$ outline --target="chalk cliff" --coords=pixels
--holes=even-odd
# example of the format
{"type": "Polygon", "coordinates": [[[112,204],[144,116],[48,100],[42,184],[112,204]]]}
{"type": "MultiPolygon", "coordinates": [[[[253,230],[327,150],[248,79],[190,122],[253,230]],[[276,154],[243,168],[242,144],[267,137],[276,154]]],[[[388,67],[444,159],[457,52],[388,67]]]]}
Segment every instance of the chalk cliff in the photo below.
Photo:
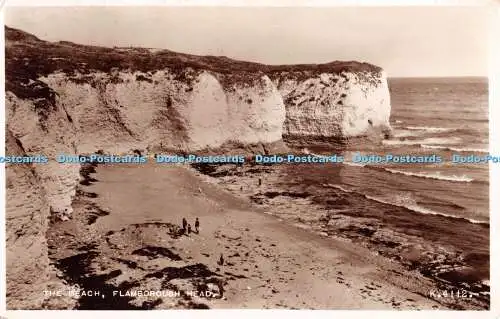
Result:
{"type": "MultiPolygon", "coordinates": [[[[35,172],[34,167],[28,164],[6,164],[6,252],[7,306],[25,309],[33,309],[40,308],[44,298],[42,292],[49,279],[49,264],[45,234],[47,228],[49,212],[49,207],[42,184],[35,172]]],[[[11,133],[6,131],[6,150],[9,154],[22,156],[26,155],[19,141],[15,139],[11,133]]]]}
{"type": "Polygon", "coordinates": [[[284,100],[286,107],[286,117],[283,134],[289,142],[298,141],[305,145],[320,140],[335,144],[346,144],[353,138],[365,137],[378,138],[390,135],[391,130],[389,121],[391,106],[386,74],[381,70],[380,72],[343,72],[339,74],[331,73],[322,73],[300,81],[290,78],[279,81],[276,84],[284,100]]]}
{"type": "MultiPolygon", "coordinates": [[[[8,132],[7,154],[21,151],[27,154],[44,154],[52,158],[61,153],[72,154],[92,153],[101,150],[107,153],[129,153],[135,149],[148,152],[173,150],[196,151],[238,145],[265,145],[288,143],[292,145],[313,143],[317,140],[334,144],[343,144],[356,137],[381,136],[389,132],[390,101],[386,78],[382,69],[371,64],[355,62],[336,62],[314,65],[273,66],[233,60],[225,57],[201,56],[139,48],[108,48],[80,45],[69,42],[47,42],[19,30],[6,27],[6,120],[8,132]]],[[[14,253],[8,253],[8,284],[21,286],[24,279],[16,274],[18,270],[29,265],[28,259],[34,262],[28,267],[38,267],[40,276],[33,280],[42,281],[48,269],[47,250],[43,248],[47,217],[53,212],[71,214],[71,203],[79,178],[79,164],[58,164],[52,163],[7,167],[8,182],[7,246],[14,253]],[[18,258],[14,252],[20,246],[29,246],[28,257],[18,258]]],[[[19,304],[16,296],[10,296],[10,305],[19,304]]]]}

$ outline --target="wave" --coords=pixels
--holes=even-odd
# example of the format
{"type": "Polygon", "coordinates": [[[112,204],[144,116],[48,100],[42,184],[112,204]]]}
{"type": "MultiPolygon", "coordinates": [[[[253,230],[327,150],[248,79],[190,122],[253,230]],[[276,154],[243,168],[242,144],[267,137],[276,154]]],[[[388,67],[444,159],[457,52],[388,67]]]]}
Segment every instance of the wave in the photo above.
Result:
{"type": "Polygon", "coordinates": [[[454,175],[450,176],[442,175],[438,172],[432,173],[424,173],[422,172],[418,173],[414,172],[402,171],[392,169],[384,168],[384,170],[389,172],[391,173],[400,174],[408,176],[420,177],[421,178],[434,179],[455,182],[471,182],[475,179],[470,178],[465,175],[460,176],[454,175]]]}
{"type": "Polygon", "coordinates": [[[408,130],[415,130],[424,131],[432,133],[447,132],[449,132],[457,130],[457,128],[453,128],[435,127],[417,126],[408,126],[404,128],[408,130]]]}
{"type": "Polygon", "coordinates": [[[355,167],[365,167],[365,168],[382,172],[386,172],[394,174],[398,174],[420,178],[428,179],[432,179],[452,182],[463,183],[470,183],[472,182],[481,184],[489,182],[480,180],[476,180],[466,175],[443,175],[439,172],[416,172],[402,171],[388,168],[373,166],[375,165],[357,163],[349,162],[343,162],[342,164],[355,167]]]}
{"type": "Polygon", "coordinates": [[[405,132],[404,130],[402,131],[393,133],[393,137],[395,138],[412,137],[423,135],[425,132],[410,131],[406,130],[405,132]]]}
{"type": "Polygon", "coordinates": [[[461,219],[466,220],[471,223],[478,224],[488,224],[490,223],[479,220],[458,216],[443,213],[434,211],[418,205],[419,204],[413,203],[404,204],[402,203],[394,203],[389,200],[382,198],[367,195],[363,194],[364,197],[368,199],[382,203],[391,205],[407,209],[418,213],[430,215],[434,215],[443,216],[449,218],[461,219]]]}
{"type": "Polygon", "coordinates": [[[435,137],[445,137],[451,132],[456,133],[453,135],[460,135],[473,136],[475,137],[479,135],[485,133],[473,128],[453,128],[431,127],[424,127],[410,126],[408,127],[395,127],[393,135],[395,138],[410,137],[415,137],[425,135],[435,137]]]}
{"type": "Polygon", "coordinates": [[[421,140],[385,140],[384,139],[383,144],[388,145],[413,145],[420,146],[425,144],[429,145],[430,144],[457,144],[462,140],[458,137],[452,137],[450,138],[428,138],[421,140]]]}
{"type": "Polygon", "coordinates": [[[357,192],[343,188],[342,186],[334,184],[323,184],[323,186],[328,187],[335,188],[347,193],[357,193],[357,192]]]}
{"type": "Polygon", "coordinates": [[[364,167],[367,165],[365,164],[350,162],[345,162],[345,160],[342,164],[350,166],[360,167],[364,167]]]}
{"type": "Polygon", "coordinates": [[[384,198],[367,195],[356,191],[346,189],[339,185],[331,184],[323,184],[323,186],[335,188],[348,193],[354,193],[362,196],[367,199],[381,203],[403,208],[407,209],[414,212],[422,214],[443,216],[443,217],[466,220],[471,223],[478,224],[484,224],[489,225],[489,222],[458,216],[443,213],[434,211],[420,206],[413,201],[408,199],[408,197],[400,196],[400,198],[393,198],[392,200],[384,198]]]}
{"type": "Polygon", "coordinates": [[[422,144],[421,146],[422,148],[431,149],[435,149],[451,151],[458,152],[471,152],[488,153],[489,151],[488,149],[472,148],[457,148],[440,145],[430,145],[422,144]]]}

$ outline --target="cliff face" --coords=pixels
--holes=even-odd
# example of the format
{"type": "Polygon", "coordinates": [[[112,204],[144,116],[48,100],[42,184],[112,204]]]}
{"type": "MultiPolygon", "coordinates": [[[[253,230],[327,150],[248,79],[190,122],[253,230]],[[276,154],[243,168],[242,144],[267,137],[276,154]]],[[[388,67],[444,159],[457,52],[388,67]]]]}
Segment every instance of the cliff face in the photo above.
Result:
{"type": "Polygon", "coordinates": [[[54,73],[40,79],[56,92],[60,120],[71,119],[71,124],[68,128],[77,137],[76,152],[87,153],[102,149],[108,152],[128,152],[132,149],[169,149],[198,150],[206,148],[215,148],[230,141],[240,142],[244,144],[269,143],[281,140],[285,109],[279,93],[269,77],[262,75],[251,79],[251,85],[235,84],[224,89],[216,75],[205,71],[192,72],[187,79],[176,79],[174,74],[168,69],[146,73],[142,72],[117,72],[112,74],[98,73],[70,78],[65,73],[54,73]]]}
{"type": "Polygon", "coordinates": [[[339,74],[323,73],[318,76],[301,81],[287,79],[277,84],[286,105],[286,119],[284,123],[284,135],[286,139],[306,140],[310,142],[317,138],[334,142],[342,143],[354,137],[363,137],[390,134],[390,127],[389,120],[391,107],[386,75],[383,71],[377,74],[369,73],[348,73],[339,74]]]}
{"type": "MultiPolygon", "coordinates": [[[[6,164],[6,234],[7,304],[8,308],[29,309],[41,308],[43,300],[42,292],[49,277],[49,264],[45,234],[49,213],[49,206],[41,182],[35,173],[33,166],[26,164],[6,164]]],[[[18,142],[7,130],[6,139],[6,153],[22,156],[26,154],[18,142]]]]}
{"type": "MultiPolygon", "coordinates": [[[[353,137],[384,134],[389,130],[390,100],[385,75],[380,68],[366,63],[350,62],[336,62],[316,65],[272,66],[233,60],[223,57],[200,56],[136,48],[107,48],[79,45],[68,42],[50,43],[18,30],[6,27],[6,111],[8,135],[7,154],[22,152],[29,155],[43,154],[53,159],[57,154],[84,154],[102,150],[107,153],[129,153],[135,149],[146,151],[178,150],[189,151],[215,149],[225,145],[263,145],[283,142],[313,142],[317,140],[342,143],[353,137]]],[[[27,257],[19,258],[10,253],[7,266],[9,285],[21,285],[24,279],[16,274],[23,267],[39,267],[42,275],[34,281],[44,281],[47,262],[44,234],[49,213],[72,213],[71,203],[79,177],[79,164],[58,164],[52,161],[47,164],[35,164],[31,166],[7,166],[7,174],[11,187],[7,189],[8,247],[14,251],[21,246],[31,247],[27,257]]]]}

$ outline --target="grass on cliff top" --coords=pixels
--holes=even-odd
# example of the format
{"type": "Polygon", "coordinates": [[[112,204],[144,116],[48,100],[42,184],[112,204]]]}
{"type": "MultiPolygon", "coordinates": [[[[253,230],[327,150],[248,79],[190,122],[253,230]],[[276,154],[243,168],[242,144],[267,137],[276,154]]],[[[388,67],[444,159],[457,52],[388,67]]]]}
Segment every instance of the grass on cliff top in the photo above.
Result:
{"type": "Polygon", "coordinates": [[[76,44],[67,41],[53,42],[43,41],[28,33],[5,26],[7,69],[8,73],[15,72],[13,66],[20,67],[24,70],[34,72],[40,75],[45,75],[57,70],[70,71],[77,70],[85,72],[98,71],[108,72],[114,68],[144,71],[144,72],[166,68],[182,68],[205,69],[220,73],[249,72],[261,72],[270,74],[284,72],[309,72],[314,71],[318,72],[339,73],[346,71],[355,72],[379,72],[381,68],[371,64],[352,61],[338,61],[322,64],[268,65],[257,63],[234,60],[226,57],[206,56],[200,56],[174,52],[167,50],[152,52],[148,49],[140,48],[111,48],[76,44]]]}
{"type": "Polygon", "coordinates": [[[144,48],[111,48],[76,44],[68,41],[50,42],[44,41],[31,34],[5,26],[6,50],[6,89],[23,98],[30,98],[32,93],[27,92],[27,86],[30,81],[57,71],[61,71],[69,75],[73,75],[77,72],[83,74],[99,71],[107,73],[116,70],[140,71],[144,72],[167,69],[182,78],[188,68],[199,71],[204,70],[219,74],[231,84],[235,82],[251,82],[261,75],[266,73],[271,79],[289,77],[300,80],[322,73],[329,73],[338,74],[346,72],[379,73],[381,68],[368,63],[336,61],[323,64],[271,65],[234,60],[226,57],[192,55],[165,50],[154,52],[144,48]]]}

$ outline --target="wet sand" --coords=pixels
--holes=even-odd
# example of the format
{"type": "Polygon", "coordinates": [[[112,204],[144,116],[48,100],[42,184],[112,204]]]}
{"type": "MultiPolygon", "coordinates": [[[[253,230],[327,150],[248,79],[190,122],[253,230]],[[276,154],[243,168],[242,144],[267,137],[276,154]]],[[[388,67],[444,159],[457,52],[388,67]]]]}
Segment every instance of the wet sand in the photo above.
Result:
{"type": "Polygon", "coordinates": [[[375,251],[340,238],[328,238],[284,221],[245,198],[234,195],[187,167],[152,164],[142,165],[105,165],[94,168],[88,166],[82,170],[85,177],[73,204],[74,212],[71,220],[53,223],[48,233],[50,256],[61,278],[69,285],[77,285],[84,290],[99,291],[100,296],[79,296],[73,299],[53,297],[47,303],[47,309],[179,309],[238,308],[335,309],[438,309],[455,308],[451,303],[433,300],[428,296],[436,290],[435,282],[417,272],[408,270],[400,264],[382,256],[375,251]],[[199,233],[181,234],[182,217],[192,224],[197,216],[201,224],[199,233]],[[146,290],[179,292],[171,296],[128,296],[127,292],[146,290]],[[222,253],[224,260],[222,266],[219,259],[222,253]]]}

